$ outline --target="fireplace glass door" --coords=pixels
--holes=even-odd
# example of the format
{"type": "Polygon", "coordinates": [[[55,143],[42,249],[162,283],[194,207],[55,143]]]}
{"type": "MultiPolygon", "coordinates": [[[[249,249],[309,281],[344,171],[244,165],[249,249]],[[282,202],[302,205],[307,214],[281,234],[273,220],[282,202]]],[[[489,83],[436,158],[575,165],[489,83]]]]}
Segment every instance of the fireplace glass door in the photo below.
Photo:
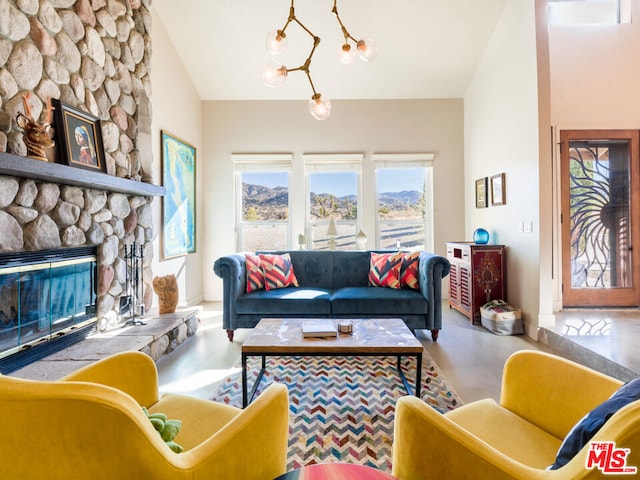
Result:
{"type": "Polygon", "coordinates": [[[96,293],[95,284],[96,260],[95,256],[31,263],[0,268],[0,358],[49,340],[96,319],[96,293]]]}

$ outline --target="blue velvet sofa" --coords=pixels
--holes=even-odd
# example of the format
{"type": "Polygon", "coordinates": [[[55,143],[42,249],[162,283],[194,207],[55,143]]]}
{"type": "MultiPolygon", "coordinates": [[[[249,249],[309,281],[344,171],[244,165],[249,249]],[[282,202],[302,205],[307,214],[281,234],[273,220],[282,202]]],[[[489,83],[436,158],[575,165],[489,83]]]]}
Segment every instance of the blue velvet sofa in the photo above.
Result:
{"type": "Polygon", "coordinates": [[[383,318],[402,318],[410,329],[429,329],[435,342],[442,324],[441,280],[449,274],[450,264],[446,258],[424,251],[419,254],[419,290],[407,289],[397,289],[369,286],[370,251],[319,251],[293,250],[286,252],[268,252],[273,253],[289,253],[299,286],[277,289],[246,292],[245,256],[241,253],[220,257],[214,264],[214,271],[223,281],[223,328],[227,330],[229,340],[233,340],[234,331],[239,328],[252,328],[263,318],[383,318]]]}

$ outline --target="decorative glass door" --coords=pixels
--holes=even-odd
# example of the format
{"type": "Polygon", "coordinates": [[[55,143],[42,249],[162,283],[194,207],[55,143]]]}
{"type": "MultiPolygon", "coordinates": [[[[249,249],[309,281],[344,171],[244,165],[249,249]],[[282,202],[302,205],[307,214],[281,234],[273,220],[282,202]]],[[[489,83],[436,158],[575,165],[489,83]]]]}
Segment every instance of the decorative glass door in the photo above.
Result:
{"type": "Polygon", "coordinates": [[[633,240],[639,238],[637,217],[639,212],[638,193],[638,131],[562,131],[561,136],[562,228],[563,272],[563,306],[637,306],[640,302],[640,287],[639,253],[634,247],[633,240]]]}

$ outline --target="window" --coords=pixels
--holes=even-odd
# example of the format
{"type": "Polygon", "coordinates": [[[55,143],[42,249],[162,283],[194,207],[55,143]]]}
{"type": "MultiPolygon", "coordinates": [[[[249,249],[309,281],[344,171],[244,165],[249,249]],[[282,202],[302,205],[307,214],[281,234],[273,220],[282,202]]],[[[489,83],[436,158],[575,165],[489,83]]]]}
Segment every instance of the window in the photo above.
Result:
{"type": "Polygon", "coordinates": [[[631,23],[631,4],[630,0],[548,0],[548,24],[565,25],[592,24],[608,24],[631,23]]]}
{"type": "Polygon", "coordinates": [[[433,250],[432,230],[433,226],[431,166],[432,154],[419,155],[375,155],[374,160],[376,167],[376,199],[377,209],[376,225],[377,246],[382,249],[433,250]]]}
{"type": "Polygon", "coordinates": [[[346,250],[356,248],[355,237],[358,230],[360,203],[360,172],[362,155],[304,155],[307,180],[307,203],[308,207],[307,240],[307,247],[316,250],[337,249],[346,250]],[[335,232],[330,231],[335,225],[335,232]]]}
{"type": "Polygon", "coordinates": [[[293,154],[232,154],[236,192],[235,203],[237,251],[276,250],[288,250],[292,248],[352,250],[357,249],[356,236],[361,229],[369,236],[369,248],[390,249],[398,248],[433,251],[433,215],[432,168],[433,154],[373,154],[363,175],[364,153],[351,154],[304,154],[294,162],[293,154]]]}
{"type": "Polygon", "coordinates": [[[291,159],[290,155],[280,156],[269,155],[257,156],[243,156],[233,155],[236,176],[237,220],[237,244],[239,251],[274,250],[287,250],[290,228],[289,219],[289,183],[291,159]]]}

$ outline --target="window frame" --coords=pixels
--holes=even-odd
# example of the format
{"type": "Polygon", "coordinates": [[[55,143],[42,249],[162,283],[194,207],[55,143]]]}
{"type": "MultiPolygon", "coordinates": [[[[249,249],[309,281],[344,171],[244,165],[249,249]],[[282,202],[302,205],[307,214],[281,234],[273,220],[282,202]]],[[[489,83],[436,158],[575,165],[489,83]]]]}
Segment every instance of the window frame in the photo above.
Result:
{"type": "Polygon", "coordinates": [[[563,26],[592,25],[613,25],[628,24],[632,22],[631,15],[631,0],[614,0],[609,2],[603,1],[573,0],[548,0],[547,4],[548,20],[549,25],[563,26]],[[602,8],[605,3],[615,4],[615,21],[608,20],[600,17],[595,16],[598,8],[602,8]]]}
{"type": "Polygon", "coordinates": [[[364,156],[362,153],[346,153],[342,154],[303,154],[304,177],[305,185],[305,235],[306,243],[305,248],[312,249],[313,245],[313,226],[329,225],[329,221],[318,221],[312,222],[310,218],[311,205],[310,204],[310,174],[315,173],[355,173],[357,186],[357,217],[355,221],[335,221],[337,227],[354,224],[353,243],[353,249],[355,249],[355,237],[362,226],[363,216],[362,164],[364,156]]]}
{"type": "Polygon", "coordinates": [[[277,225],[286,225],[286,249],[291,249],[291,235],[292,227],[291,204],[292,202],[291,191],[293,154],[232,154],[231,157],[233,163],[234,185],[235,192],[234,199],[235,231],[235,241],[237,251],[244,251],[243,245],[244,241],[244,230],[247,225],[258,225],[262,226],[277,225]],[[279,172],[286,173],[288,178],[288,216],[286,221],[247,221],[242,219],[242,173],[274,173],[279,172]]]}
{"type": "MultiPolygon", "coordinates": [[[[425,234],[424,243],[425,241],[424,250],[429,251],[434,251],[434,226],[433,185],[433,162],[435,155],[431,153],[420,153],[418,154],[372,154],[372,160],[374,171],[374,198],[375,210],[374,214],[375,220],[375,243],[377,248],[381,248],[381,220],[379,214],[379,195],[378,174],[380,170],[387,168],[399,169],[402,168],[425,168],[425,207],[424,230],[425,234]]],[[[402,220],[383,222],[403,224],[402,220]]]]}

